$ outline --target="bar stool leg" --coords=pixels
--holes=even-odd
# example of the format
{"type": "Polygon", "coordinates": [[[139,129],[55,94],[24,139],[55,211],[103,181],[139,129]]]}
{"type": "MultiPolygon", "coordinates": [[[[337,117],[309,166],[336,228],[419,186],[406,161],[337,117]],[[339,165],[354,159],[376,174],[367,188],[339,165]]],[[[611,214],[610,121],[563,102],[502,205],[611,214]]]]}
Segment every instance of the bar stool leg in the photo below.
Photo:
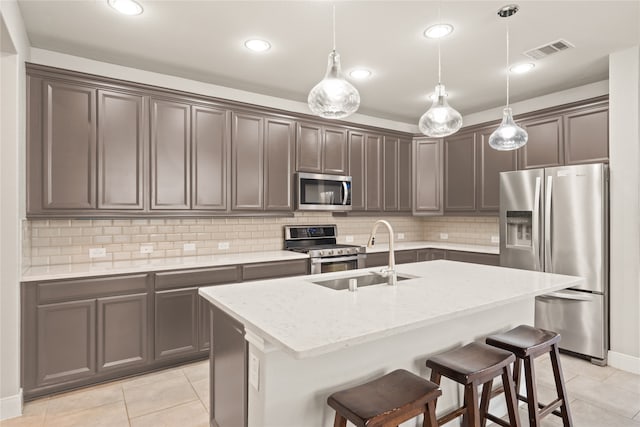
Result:
{"type": "Polygon", "coordinates": [[[482,395],[480,405],[480,417],[482,421],[482,427],[486,427],[486,414],[488,413],[488,409],[490,401],[493,382],[493,379],[492,379],[484,383],[482,390],[482,395]]]}
{"type": "Polygon", "coordinates": [[[462,424],[463,427],[480,427],[480,416],[478,404],[478,384],[474,383],[465,385],[464,398],[464,403],[467,409],[465,414],[463,415],[462,424]]]}
{"type": "Polygon", "coordinates": [[[566,389],[560,365],[560,360],[558,347],[555,343],[550,351],[550,355],[555,381],[557,394],[563,403],[560,408],[561,416],[564,427],[573,427],[572,419],[569,408],[569,405],[567,401],[567,396],[566,389]]]}
{"type": "Polygon", "coordinates": [[[540,427],[540,418],[538,410],[538,400],[536,390],[534,365],[533,360],[530,356],[524,357],[525,373],[525,379],[527,391],[528,415],[530,427],[540,427]]]}
{"type": "MultiPolygon", "coordinates": [[[[520,391],[521,375],[521,371],[522,367],[521,360],[520,358],[516,358],[514,364],[513,379],[514,377],[515,386],[516,398],[520,398],[520,391]]],[[[524,400],[524,398],[520,399],[524,400]]]]}
{"type": "Polygon", "coordinates": [[[504,370],[502,375],[503,387],[505,390],[505,395],[509,417],[509,421],[512,426],[519,427],[520,425],[519,415],[517,411],[518,406],[517,391],[516,391],[511,371],[509,365],[507,365],[504,370]]]}
{"type": "Polygon", "coordinates": [[[436,409],[436,401],[429,401],[431,402],[427,402],[427,409],[423,419],[423,427],[437,427],[438,425],[436,419],[435,413],[436,409]]]}
{"type": "Polygon", "coordinates": [[[345,418],[341,415],[337,413],[336,414],[334,420],[334,427],[346,427],[347,419],[345,418]]]}

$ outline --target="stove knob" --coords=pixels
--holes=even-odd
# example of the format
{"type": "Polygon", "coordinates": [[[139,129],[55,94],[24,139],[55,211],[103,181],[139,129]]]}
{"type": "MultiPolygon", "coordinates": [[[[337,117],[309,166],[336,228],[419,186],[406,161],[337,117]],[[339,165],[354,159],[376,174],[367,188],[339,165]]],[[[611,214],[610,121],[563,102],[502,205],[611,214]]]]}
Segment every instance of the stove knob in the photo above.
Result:
{"type": "Polygon", "coordinates": [[[337,251],[338,254],[342,254],[343,253],[343,249],[342,251],[341,249],[337,251]]]}

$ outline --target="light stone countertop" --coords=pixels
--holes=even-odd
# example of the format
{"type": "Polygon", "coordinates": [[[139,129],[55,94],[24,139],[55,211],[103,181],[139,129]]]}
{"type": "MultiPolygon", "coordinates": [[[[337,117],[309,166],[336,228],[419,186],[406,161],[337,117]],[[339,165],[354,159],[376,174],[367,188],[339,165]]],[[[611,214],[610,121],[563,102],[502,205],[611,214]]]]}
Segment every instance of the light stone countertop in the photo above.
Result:
{"type": "Polygon", "coordinates": [[[212,267],[230,265],[293,260],[298,259],[308,259],[308,255],[290,251],[281,250],[272,251],[241,253],[221,255],[163,258],[136,260],[108,261],[88,263],[45,266],[32,267],[23,272],[22,282],[28,282],[59,279],[66,279],[108,275],[152,272],[169,270],[212,267]]]}
{"type": "Polygon", "coordinates": [[[358,275],[368,271],[379,271],[379,267],[354,271],[260,281],[200,288],[199,293],[210,302],[245,325],[247,330],[296,358],[313,357],[358,344],[386,337],[518,301],[530,298],[532,305],[534,296],[582,284],[584,279],[577,277],[443,260],[397,265],[398,272],[419,277],[400,281],[397,286],[381,285],[362,287],[355,292],[344,290],[338,291],[311,283],[311,281],[358,275]]]}
{"type": "MultiPolygon", "coordinates": [[[[395,251],[422,249],[441,249],[492,254],[499,254],[499,247],[497,246],[452,243],[439,241],[394,241],[394,247],[395,251]]],[[[389,250],[389,245],[385,241],[380,243],[376,243],[372,248],[366,248],[367,253],[385,252],[389,250]]]]}
{"type": "MultiPolygon", "coordinates": [[[[98,276],[151,272],[186,268],[202,268],[229,265],[292,260],[308,258],[308,255],[284,250],[242,253],[233,254],[142,259],[138,260],[98,261],[86,263],[28,267],[23,273],[21,281],[26,282],[80,278],[98,276]]],[[[406,250],[432,248],[487,253],[499,253],[498,247],[424,241],[418,242],[402,242],[396,243],[395,250],[406,250]]],[[[367,252],[371,253],[388,251],[388,243],[380,243],[371,248],[367,248],[367,252]]]]}

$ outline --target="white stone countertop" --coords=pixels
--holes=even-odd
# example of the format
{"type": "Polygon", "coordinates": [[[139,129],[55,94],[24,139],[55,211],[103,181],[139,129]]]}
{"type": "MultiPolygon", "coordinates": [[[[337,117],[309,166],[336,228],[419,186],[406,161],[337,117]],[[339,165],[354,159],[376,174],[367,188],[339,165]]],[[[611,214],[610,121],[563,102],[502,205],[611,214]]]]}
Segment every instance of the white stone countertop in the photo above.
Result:
{"type": "MultiPolygon", "coordinates": [[[[139,273],[189,268],[201,268],[260,262],[282,261],[308,258],[308,255],[284,250],[242,253],[234,254],[143,259],[138,260],[100,261],[85,263],[29,267],[23,272],[21,281],[26,282],[62,279],[67,279],[109,275],[139,273]]],[[[419,242],[403,242],[396,243],[395,250],[407,250],[429,248],[446,249],[472,252],[493,253],[500,253],[497,247],[487,246],[423,241],[419,242]]],[[[371,248],[367,248],[367,252],[371,253],[388,251],[388,243],[380,243],[371,248]]]]}
{"type": "Polygon", "coordinates": [[[582,284],[585,280],[578,277],[442,260],[398,265],[397,272],[417,276],[418,278],[399,281],[397,286],[376,285],[359,288],[356,292],[338,291],[311,283],[311,281],[358,275],[368,271],[379,271],[380,267],[353,271],[310,276],[305,276],[200,288],[199,293],[210,302],[245,325],[247,330],[296,358],[312,357],[440,322],[529,298],[542,294],[582,284]]]}
{"type": "Polygon", "coordinates": [[[137,273],[193,268],[202,268],[229,265],[292,260],[308,258],[308,255],[290,251],[281,250],[277,251],[254,252],[219,255],[163,258],[136,260],[109,261],[86,263],[47,266],[29,267],[22,275],[22,281],[27,282],[48,280],[77,278],[107,275],[137,273]]]}
{"type": "MultiPolygon", "coordinates": [[[[497,246],[452,243],[439,241],[394,241],[394,247],[395,251],[422,249],[441,249],[492,254],[499,254],[499,247],[497,246]]],[[[372,248],[366,248],[367,253],[385,252],[389,250],[389,245],[385,241],[380,243],[376,243],[372,248]]]]}

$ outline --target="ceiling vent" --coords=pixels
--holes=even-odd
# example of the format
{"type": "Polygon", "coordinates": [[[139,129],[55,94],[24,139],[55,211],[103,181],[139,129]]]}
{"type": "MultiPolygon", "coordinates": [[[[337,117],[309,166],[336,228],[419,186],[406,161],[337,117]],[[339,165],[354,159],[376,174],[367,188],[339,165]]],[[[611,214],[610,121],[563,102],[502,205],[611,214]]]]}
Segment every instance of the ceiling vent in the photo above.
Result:
{"type": "Polygon", "coordinates": [[[548,56],[574,47],[575,46],[565,40],[561,39],[549,43],[530,50],[523,53],[528,57],[537,60],[541,59],[548,56]]]}

